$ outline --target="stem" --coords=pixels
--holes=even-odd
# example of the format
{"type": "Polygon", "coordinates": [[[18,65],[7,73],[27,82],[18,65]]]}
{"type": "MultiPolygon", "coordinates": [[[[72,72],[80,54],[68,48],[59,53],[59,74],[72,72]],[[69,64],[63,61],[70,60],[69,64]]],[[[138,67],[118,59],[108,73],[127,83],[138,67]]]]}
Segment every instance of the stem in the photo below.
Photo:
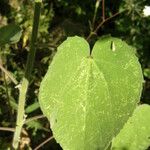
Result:
{"type": "Polygon", "coordinates": [[[25,104],[26,96],[28,88],[31,75],[32,69],[33,69],[33,65],[34,63],[36,50],[35,45],[37,39],[38,29],[40,14],[40,12],[42,0],[35,0],[34,16],[32,32],[30,47],[30,52],[29,50],[27,61],[25,73],[25,77],[23,78],[19,93],[19,100],[17,116],[16,127],[13,139],[13,144],[12,144],[14,149],[17,149],[19,144],[20,137],[22,128],[25,122],[25,104]]]}
{"type": "Polygon", "coordinates": [[[88,41],[89,41],[89,40],[92,36],[93,35],[95,34],[96,35],[98,30],[102,27],[102,25],[110,20],[123,12],[124,12],[123,10],[122,12],[118,12],[111,16],[107,18],[103,21],[99,23],[99,24],[94,31],[90,32],[89,36],[85,39],[88,41]]]}
{"type": "MultiPolygon", "coordinates": [[[[5,74],[3,72],[4,83],[6,91],[7,101],[8,101],[8,105],[10,116],[10,118],[13,114],[11,106],[10,98],[9,93],[8,87],[5,74]]],[[[12,120],[12,118],[9,119],[12,120]]]]}
{"type": "Polygon", "coordinates": [[[9,71],[5,69],[2,65],[2,63],[0,63],[0,68],[5,74],[6,75],[10,78],[12,82],[16,85],[18,84],[18,82],[9,71]]]}
{"type": "Polygon", "coordinates": [[[97,0],[95,4],[95,8],[94,13],[92,24],[92,29],[94,29],[95,23],[96,18],[98,9],[100,2],[100,0],[97,0]]]}
{"type": "Polygon", "coordinates": [[[55,137],[52,136],[50,137],[43,142],[37,146],[34,150],[37,150],[47,143],[55,137]]]}
{"type": "Polygon", "coordinates": [[[102,0],[102,20],[104,23],[105,17],[105,0],[102,0]]]}
{"type": "Polygon", "coordinates": [[[29,54],[28,55],[26,67],[25,74],[25,78],[28,80],[30,80],[31,73],[33,68],[34,60],[35,60],[36,46],[35,48],[37,38],[38,30],[39,23],[40,13],[41,6],[42,0],[35,0],[35,3],[34,16],[33,26],[31,39],[30,50],[29,54]]]}
{"type": "Polygon", "coordinates": [[[17,116],[16,127],[13,139],[13,148],[16,149],[18,148],[20,137],[21,132],[23,124],[24,124],[25,120],[25,116],[24,111],[25,103],[26,95],[28,87],[28,80],[24,78],[23,79],[20,90],[19,98],[18,111],[17,116]]]}
{"type": "Polygon", "coordinates": [[[45,116],[44,115],[40,115],[38,116],[32,117],[26,120],[25,123],[27,123],[38,119],[45,118],[45,116]]]}
{"type": "Polygon", "coordinates": [[[12,116],[13,112],[12,112],[11,104],[10,104],[10,95],[9,95],[9,89],[8,89],[7,81],[6,81],[6,75],[5,72],[3,70],[5,70],[2,65],[3,64],[2,59],[0,55],[0,68],[2,71],[3,80],[4,80],[5,92],[6,92],[7,102],[8,102],[8,111],[9,111],[10,119],[12,121],[12,117],[11,116],[12,116]],[[3,69],[3,70],[2,69],[3,69]]]}
{"type": "Polygon", "coordinates": [[[2,127],[0,127],[1,132],[2,131],[6,131],[13,132],[15,131],[15,128],[2,127]]]}
{"type": "Polygon", "coordinates": [[[96,33],[103,24],[115,17],[121,13],[123,12],[118,12],[116,13],[111,16],[107,18],[98,25],[94,32],[96,33]]]}

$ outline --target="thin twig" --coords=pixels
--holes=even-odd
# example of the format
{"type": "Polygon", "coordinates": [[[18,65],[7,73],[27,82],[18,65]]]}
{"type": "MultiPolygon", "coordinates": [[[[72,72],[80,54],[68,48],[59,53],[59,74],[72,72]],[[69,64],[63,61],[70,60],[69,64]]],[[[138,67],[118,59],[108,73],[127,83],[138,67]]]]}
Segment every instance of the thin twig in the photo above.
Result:
{"type": "MultiPolygon", "coordinates": [[[[6,75],[5,72],[2,72],[2,74],[4,82],[5,90],[8,104],[8,109],[10,117],[11,122],[12,121],[12,117],[11,117],[13,113],[12,110],[12,108],[10,102],[10,97],[7,83],[6,79],[6,75]]],[[[0,69],[2,65],[1,64],[3,64],[1,56],[0,59],[0,69]]],[[[3,67],[2,66],[2,68],[3,68],[3,67]]]]}
{"type": "Polygon", "coordinates": [[[13,114],[13,113],[11,105],[9,92],[7,83],[6,78],[5,72],[4,74],[3,72],[4,84],[5,86],[7,99],[8,103],[8,107],[10,115],[10,120],[12,121],[12,117],[11,117],[13,114]]]}
{"type": "MultiPolygon", "coordinates": [[[[2,127],[0,127],[1,132],[2,131],[15,132],[15,128],[2,127]]],[[[24,133],[22,134],[27,135],[26,129],[25,131],[23,127],[21,133],[24,133]]]]}
{"type": "Polygon", "coordinates": [[[123,12],[124,12],[125,11],[119,12],[118,12],[107,18],[103,21],[99,23],[99,24],[94,31],[92,31],[86,39],[88,42],[89,40],[92,36],[92,35],[97,34],[97,31],[101,28],[103,24],[107,22],[113,18],[117,16],[123,12]]]}
{"type": "Polygon", "coordinates": [[[105,0],[102,0],[102,20],[104,23],[105,19],[105,0]]]}
{"type": "Polygon", "coordinates": [[[116,13],[111,16],[107,18],[98,25],[94,32],[97,33],[97,32],[103,24],[107,22],[113,18],[117,16],[121,13],[123,12],[118,12],[116,13]]]}
{"type": "Polygon", "coordinates": [[[15,132],[15,128],[2,127],[0,127],[0,130],[3,131],[15,132]]]}
{"type": "Polygon", "coordinates": [[[96,17],[97,15],[97,13],[99,6],[101,0],[97,0],[95,4],[95,7],[93,19],[91,27],[91,29],[94,29],[96,17]]]}
{"type": "Polygon", "coordinates": [[[11,76],[11,73],[3,67],[1,63],[0,64],[0,69],[10,78],[12,82],[16,85],[18,84],[18,82],[13,76],[12,74],[11,76]]]}
{"type": "Polygon", "coordinates": [[[52,136],[50,137],[40,144],[34,149],[32,150],[37,150],[43,146],[55,137],[52,136]]]}
{"type": "Polygon", "coordinates": [[[25,124],[32,121],[43,118],[45,118],[45,116],[43,115],[37,115],[39,116],[32,117],[26,120],[25,123],[25,124]]]}

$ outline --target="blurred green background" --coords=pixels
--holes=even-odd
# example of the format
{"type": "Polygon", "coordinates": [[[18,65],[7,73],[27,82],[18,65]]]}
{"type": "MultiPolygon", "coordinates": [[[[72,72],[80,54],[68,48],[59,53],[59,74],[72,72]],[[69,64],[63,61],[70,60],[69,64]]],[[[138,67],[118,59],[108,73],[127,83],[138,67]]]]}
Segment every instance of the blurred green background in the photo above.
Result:
{"type": "MultiPolygon", "coordinates": [[[[102,19],[102,11],[101,0],[97,9],[97,14],[94,23],[93,22],[94,13],[96,9],[95,5],[98,0],[83,0],[85,1],[77,0],[43,0],[37,47],[37,51],[34,69],[32,76],[32,80],[27,98],[26,109],[27,118],[42,115],[38,102],[38,90],[43,76],[44,76],[51,61],[56,52],[57,46],[65,40],[69,36],[78,35],[86,38],[89,34],[92,28],[98,26],[102,19]]],[[[123,12],[118,15],[107,22],[98,30],[97,36],[92,36],[90,40],[91,47],[98,37],[106,34],[110,34],[113,36],[118,37],[124,40],[130,45],[136,48],[136,52],[142,67],[144,76],[143,87],[143,91],[141,99],[141,103],[145,103],[150,104],[150,16],[144,16],[143,12],[144,6],[150,6],[150,0],[124,0],[120,1],[116,0],[107,0],[105,3],[105,16],[109,17],[118,12],[123,12]]],[[[6,69],[11,72],[18,81],[22,79],[24,72],[27,56],[29,49],[30,36],[31,34],[34,9],[34,0],[0,0],[0,27],[12,23],[19,24],[23,31],[23,34],[20,41],[16,44],[3,46],[0,51],[1,62],[6,69]]],[[[18,92],[11,80],[0,70],[0,127],[6,127],[13,128],[15,127],[16,113],[18,97],[18,92]]],[[[19,149],[27,149],[34,148],[39,144],[52,135],[50,130],[48,121],[43,117],[40,119],[31,121],[24,126],[24,132],[22,142],[22,147],[19,149]]],[[[5,150],[11,145],[13,134],[14,132],[0,131],[0,150],[5,150]]],[[[57,150],[61,149],[59,145],[57,145],[54,139],[44,145],[42,149],[46,149],[57,150]]]]}

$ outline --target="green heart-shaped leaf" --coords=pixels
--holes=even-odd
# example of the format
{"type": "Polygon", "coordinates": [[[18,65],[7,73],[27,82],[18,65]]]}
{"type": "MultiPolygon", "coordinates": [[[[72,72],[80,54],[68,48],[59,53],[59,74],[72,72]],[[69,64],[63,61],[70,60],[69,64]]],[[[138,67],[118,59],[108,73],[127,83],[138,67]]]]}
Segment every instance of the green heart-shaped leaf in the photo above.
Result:
{"type": "Polygon", "coordinates": [[[76,36],[69,38],[58,47],[58,51],[51,64],[42,82],[40,87],[39,100],[42,111],[49,119],[54,136],[64,150],[102,150],[106,148],[114,136],[116,136],[134,110],[138,101],[139,101],[142,87],[142,73],[140,65],[137,58],[134,53],[133,48],[129,46],[124,42],[119,39],[110,37],[104,37],[97,41],[90,56],[89,44],[82,38],[76,36]]]}

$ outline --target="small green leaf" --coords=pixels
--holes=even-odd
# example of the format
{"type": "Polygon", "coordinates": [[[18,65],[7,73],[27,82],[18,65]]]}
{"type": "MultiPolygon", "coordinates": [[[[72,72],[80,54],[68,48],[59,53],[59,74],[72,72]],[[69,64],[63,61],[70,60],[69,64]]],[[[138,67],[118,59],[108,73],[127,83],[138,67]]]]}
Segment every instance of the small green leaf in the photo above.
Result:
{"type": "Polygon", "coordinates": [[[15,110],[18,110],[18,105],[15,101],[11,100],[10,99],[10,103],[11,107],[15,110]]]}
{"type": "Polygon", "coordinates": [[[150,79],[150,68],[146,68],[145,70],[144,68],[144,76],[150,79]]]}
{"type": "Polygon", "coordinates": [[[143,78],[141,68],[137,58],[134,53],[133,48],[129,46],[124,42],[117,38],[107,37],[102,38],[96,42],[91,55],[90,54],[89,44],[82,38],[76,36],[69,38],[58,47],[58,51],[51,64],[40,86],[39,101],[42,111],[49,119],[54,136],[64,150],[104,150],[109,144],[114,136],[116,136],[135,108],[140,98],[143,78]],[[115,47],[112,48],[112,41],[115,47]]]}
{"type": "Polygon", "coordinates": [[[34,103],[28,106],[25,110],[25,111],[27,114],[32,112],[39,108],[39,103],[37,102],[34,103]]]}
{"type": "Polygon", "coordinates": [[[150,145],[150,106],[145,104],[138,107],[137,108],[134,112],[132,117],[130,118],[121,131],[113,141],[112,146],[112,150],[146,150],[150,145]]]}
{"type": "Polygon", "coordinates": [[[33,131],[32,135],[33,134],[35,137],[37,130],[43,130],[49,132],[50,132],[50,130],[44,127],[43,128],[43,124],[36,120],[33,120],[31,121],[27,123],[26,122],[27,129],[32,129],[33,131]]]}
{"type": "Polygon", "coordinates": [[[18,25],[12,24],[10,24],[1,28],[0,29],[0,46],[2,46],[6,44],[11,44],[15,43],[19,41],[22,34],[22,30],[18,25]]]}

